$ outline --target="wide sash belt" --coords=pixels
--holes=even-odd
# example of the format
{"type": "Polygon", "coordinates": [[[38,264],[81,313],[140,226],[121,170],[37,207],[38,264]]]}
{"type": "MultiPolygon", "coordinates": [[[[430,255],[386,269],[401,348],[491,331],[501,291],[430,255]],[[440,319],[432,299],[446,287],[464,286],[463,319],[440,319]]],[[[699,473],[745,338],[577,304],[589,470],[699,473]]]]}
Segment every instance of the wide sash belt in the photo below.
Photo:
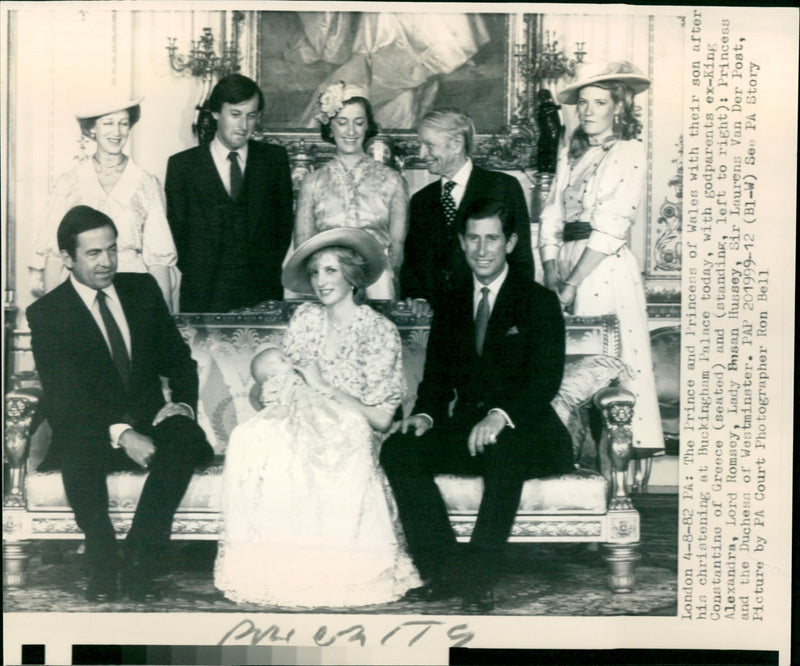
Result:
{"type": "Polygon", "coordinates": [[[576,222],[568,222],[564,224],[563,233],[563,242],[568,242],[587,239],[590,236],[592,229],[590,222],[574,221],[576,222]]]}

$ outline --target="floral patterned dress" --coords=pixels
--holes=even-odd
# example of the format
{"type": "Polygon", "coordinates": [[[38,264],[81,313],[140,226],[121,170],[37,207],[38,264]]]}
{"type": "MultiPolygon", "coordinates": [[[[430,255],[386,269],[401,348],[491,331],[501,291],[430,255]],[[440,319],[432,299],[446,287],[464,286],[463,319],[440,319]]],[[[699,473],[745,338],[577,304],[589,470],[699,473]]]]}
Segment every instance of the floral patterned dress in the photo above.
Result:
{"type": "MultiPolygon", "coordinates": [[[[292,398],[267,405],[260,413],[234,430],[227,449],[223,479],[223,532],[215,568],[215,585],[234,601],[286,607],[335,607],[377,604],[395,600],[422,582],[406,552],[394,502],[378,458],[381,439],[361,414],[314,392],[300,381],[288,393],[283,390],[272,392],[292,398]]],[[[307,302],[296,310],[284,337],[284,351],[293,363],[317,360],[324,380],[366,403],[394,413],[405,391],[399,334],[393,324],[367,306],[361,306],[349,327],[348,336],[332,358],[324,353],[329,321],[322,305],[307,302]]]]}
{"type": "Polygon", "coordinates": [[[565,149],[560,153],[555,182],[541,216],[539,246],[542,261],[556,260],[561,280],[567,279],[587,246],[607,256],[577,287],[573,308],[574,315],[589,316],[616,314],[620,328],[621,356],[632,371],[633,379],[622,383],[637,396],[632,427],[635,448],[663,449],[664,443],[651,354],[645,295],[639,266],[626,241],[628,230],[635,220],[643,191],[646,172],[646,160],[643,145],[638,140],[616,140],[591,147],[572,164],[565,149]],[[591,235],[586,239],[563,242],[563,224],[574,220],[591,223],[591,235]]]}
{"type": "Polygon", "coordinates": [[[391,224],[393,220],[405,220],[408,214],[408,195],[405,180],[397,171],[366,155],[350,169],[337,157],[318,170],[310,173],[303,181],[298,201],[296,226],[302,230],[312,230],[312,235],[331,228],[348,227],[361,228],[373,235],[387,252],[387,268],[377,282],[366,290],[369,299],[393,299],[395,295],[393,272],[388,263],[388,255],[391,242],[391,224]]]}

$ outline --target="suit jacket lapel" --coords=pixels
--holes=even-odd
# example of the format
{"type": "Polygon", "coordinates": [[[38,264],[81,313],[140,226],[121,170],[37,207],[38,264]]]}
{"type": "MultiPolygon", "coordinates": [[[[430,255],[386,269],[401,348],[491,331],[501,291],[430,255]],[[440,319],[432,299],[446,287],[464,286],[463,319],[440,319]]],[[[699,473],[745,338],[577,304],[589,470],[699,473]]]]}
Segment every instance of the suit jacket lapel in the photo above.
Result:
{"type": "Polygon", "coordinates": [[[199,150],[199,158],[196,167],[197,171],[198,181],[206,185],[216,198],[230,201],[230,197],[224,186],[223,182],[212,157],[209,146],[201,146],[199,150]]]}
{"type": "Polygon", "coordinates": [[[480,167],[473,165],[465,190],[464,194],[457,210],[457,220],[463,216],[469,205],[481,195],[481,189],[480,184],[481,178],[480,167]]]}
{"type": "Polygon", "coordinates": [[[484,349],[488,346],[501,339],[514,324],[515,310],[514,303],[516,295],[516,288],[514,277],[510,271],[497,296],[488,324],[484,349]]]}

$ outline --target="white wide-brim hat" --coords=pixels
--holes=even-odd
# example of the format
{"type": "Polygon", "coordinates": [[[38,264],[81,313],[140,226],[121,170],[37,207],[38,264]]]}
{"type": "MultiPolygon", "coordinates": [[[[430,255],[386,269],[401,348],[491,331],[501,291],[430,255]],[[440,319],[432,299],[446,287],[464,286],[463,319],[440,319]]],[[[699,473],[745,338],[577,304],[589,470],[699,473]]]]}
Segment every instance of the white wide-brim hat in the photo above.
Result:
{"type": "Polygon", "coordinates": [[[603,81],[616,80],[627,84],[635,94],[641,93],[649,87],[651,82],[636,66],[627,61],[614,61],[606,63],[587,63],[582,66],[576,77],[576,81],[557,93],[558,101],[563,104],[573,105],[577,103],[577,96],[580,89],[603,81]]]}
{"type": "Polygon", "coordinates": [[[105,89],[93,91],[82,98],[74,114],[77,120],[94,118],[138,106],[144,97],[132,97],[130,93],[115,87],[110,87],[105,89]]]}
{"type": "Polygon", "coordinates": [[[312,294],[313,290],[306,269],[306,260],[313,254],[319,250],[332,247],[344,247],[352,250],[361,256],[368,264],[365,268],[366,276],[366,287],[377,281],[385,269],[386,265],[386,254],[378,241],[370,234],[364,230],[353,228],[336,228],[320,232],[300,245],[289,258],[282,272],[282,283],[285,288],[291,291],[302,294],[312,294]]]}

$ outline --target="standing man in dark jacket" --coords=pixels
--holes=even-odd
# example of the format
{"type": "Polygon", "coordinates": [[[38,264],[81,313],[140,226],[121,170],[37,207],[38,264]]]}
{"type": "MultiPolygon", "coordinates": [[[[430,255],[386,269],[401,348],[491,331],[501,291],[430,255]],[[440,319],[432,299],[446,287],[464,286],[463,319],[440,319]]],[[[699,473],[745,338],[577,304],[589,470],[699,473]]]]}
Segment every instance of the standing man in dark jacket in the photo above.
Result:
{"type": "Polygon", "coordinates": [[[494,608],[492,587],[495,567],[512,527],[525,479],[568,472],[573,468],[570,436],[550,404],[559,389],[564,369],[565,327],[556,294],[531,281],[506,260],[518,241],[509,211],[498,201],[476,200],[467,211],[458,236],[472,276],[437,305],[432,323],[423,377],[413,414],[395,426],[395,433],[384,442],[380,458],[395,495],[410,551],[422,577],[430,581],[423,587],[412,590],[405,596],[410,600],[432,600],[461,595],[465,612],[487,612],[494,608]],[[456,539],[434,478],[439,472],[483,476],[484,491],[465,563],[455,563],[456,539]]]}
{"type": "Polygon", "coordinates": [[[468,115],[452,108],[429,112],[420,122],[417,131],[420,142],[420,156],[430,173],[441,177],[415,193],[410,201],[410,225],[405,244],[405,257],[401,272],[401,296],[425,299],[435,306],[437,300],[470,274],[458,241],[458,228],[464,221],[467,210],[476,199],[490,199],[503,203],[511,218],[511,224],[518,241],[509,256],[509,263],[523,279],[533,281],[534,270],[528,209],[522,188],[516,178],[504,173],[486,170],[473,164],[469,156],[474,142],[474,124],[468,115]]]}
{"type": "Polygon", "coordinates": [[[110,217],[85,205],[69,210],[60,224],[57,235],[59,249],[70,274],[69,279],[31,305],[27,311],[33,354],[44,392],[43,406],[52,430],[51,446],[40,469],[60,469],[67,497],[79,528],[84,532],[91,577],[86,595],[91,601],[109,601],[117,596],[118,557],[115,530],[109,516],[107,475],[115,470],[149,470],[125,544],[125,557],[122,582],[131,600],[148,601],[162,596],[153,579],[169,542],[173,517],[196,466],[208,464],[214,454],[201,428],[193,421],[199,392],[196,365],[171,316],[156,281],[147,273],[117,273],[117,231],[110,217]],[[172,401],[165,402],[161,378],[168,379],[172,401]]]}
{"type": "Polygon", "coordinates": [[[169,157],[166,178],[167,214],[178,254],[178,266],[181,271],[180,312],[222,312],[254,305],[264,299],[282,299],[281,264],[289,244],[292,228],[292,186],[288,157],[285,148],[250,140],[264,106],[263,95],[255,82],[245,76],[234,74],[220,79],[206,104],[217,124],[215,136],[208,145],[201,145],[169,157]]]}

